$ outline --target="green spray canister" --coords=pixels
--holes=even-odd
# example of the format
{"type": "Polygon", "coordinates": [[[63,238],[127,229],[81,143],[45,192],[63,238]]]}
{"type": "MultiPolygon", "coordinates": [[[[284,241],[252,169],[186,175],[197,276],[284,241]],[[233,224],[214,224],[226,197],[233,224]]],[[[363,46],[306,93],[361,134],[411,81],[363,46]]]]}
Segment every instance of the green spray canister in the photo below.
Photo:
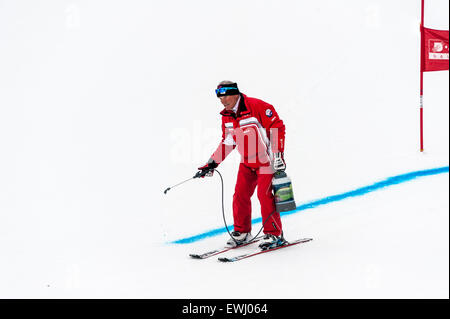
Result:
{"type": "Polygon", "coordinates": [[[284,171],[275,172],[272,181],[272,183],[275,200],[276,211],[279,212],[288,211],[296,209],[296,206],[293,193],[292,184],[290,179],[284,171]]]}

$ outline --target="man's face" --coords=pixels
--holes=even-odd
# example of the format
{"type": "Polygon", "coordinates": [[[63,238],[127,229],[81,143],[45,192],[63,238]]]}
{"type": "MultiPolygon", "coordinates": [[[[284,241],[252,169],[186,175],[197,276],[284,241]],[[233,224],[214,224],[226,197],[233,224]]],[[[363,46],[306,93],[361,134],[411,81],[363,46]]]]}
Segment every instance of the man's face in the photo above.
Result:
{"type": "Polygon", "coordinates": [[[237,95],[233,95],[223,96],[219,97],[221,102],[227,111],[232,111],[232,110],[239,98],[239,97],[238,93],[237,95]]]}

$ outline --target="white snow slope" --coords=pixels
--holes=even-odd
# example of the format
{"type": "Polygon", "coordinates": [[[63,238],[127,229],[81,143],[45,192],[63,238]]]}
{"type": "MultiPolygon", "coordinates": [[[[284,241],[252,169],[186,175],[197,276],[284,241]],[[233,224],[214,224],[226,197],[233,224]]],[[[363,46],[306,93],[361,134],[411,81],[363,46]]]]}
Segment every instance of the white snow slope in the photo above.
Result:
{"type": "MultiPolygon", "coordinates": [[[[419,152],[419,39],[420,1],[357,0],[329,1],[228,0],[158,1],[55,0],[33,1],[0,0],[0,298],[449,298],[449,95],[448,71],[425,73],[424,108],[425,153],[419,152]],[[171,242],[223,227],[219,176],[188,182],[163,194],[163,190],[194,175],[216,147],[221,136],[219,112],[222,108],[213,91],[218,82],[225,79],[237,81],[242,92],[273,104],[286,125],[286,152],[287,172],[292,179],[297,205],[358,189],[403,174],[443,167],[439,174],[423,176],[286,215],[282,219],[286,238],[313,237],[313,242],[229,264],[219,263],[216,258],[201,261],[189,259],[188,254],[220,246],[228,239],[226,233],[182,245],[171,242]]],[[[218,168],[225,178],[225,208],[227,221],[232,224],[231,203],[239,158],[236,151],[218,168]]],[[[448,0],[427,0],[425,26],[448,30],[448,0]]],[[[253,198],[253,218],[260,217],[258,200],[253,198]]],[[[254,234],[261,224],[254,224],[254,234]]]]}

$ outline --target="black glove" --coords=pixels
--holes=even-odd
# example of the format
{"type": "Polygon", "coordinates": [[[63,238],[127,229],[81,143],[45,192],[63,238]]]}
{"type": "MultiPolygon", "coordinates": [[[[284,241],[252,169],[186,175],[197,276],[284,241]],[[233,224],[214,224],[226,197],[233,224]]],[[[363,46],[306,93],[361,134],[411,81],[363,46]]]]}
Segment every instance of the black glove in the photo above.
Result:
{"type": "Polygon", "coordinates": [[[211,177],[212,175],[213,177],[214,169],[218,167],[218,165],[214,160],[210,159],[207,164],[206,164],[203,166],[198,168],[199,172],[194,176],[195,178],[199,177],[203,178],[206,176],[211,177]]]}

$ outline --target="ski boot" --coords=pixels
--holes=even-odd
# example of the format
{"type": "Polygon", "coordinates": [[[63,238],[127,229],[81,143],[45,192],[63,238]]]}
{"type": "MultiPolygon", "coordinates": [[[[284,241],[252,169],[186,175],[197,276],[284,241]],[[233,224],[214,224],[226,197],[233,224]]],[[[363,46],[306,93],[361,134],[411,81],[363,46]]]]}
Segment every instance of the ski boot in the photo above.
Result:
{"type": "Polygon", "coordinates": [[[253,238],[254,237],[250,234],[252,233],[242,233],[237,231],[233,231],[231,234],[232,238],[229,239],[226,244],[226,247],[234,247],[250,242],[253,238]]]}
{"type": "Polygon", "coordinates": [[[284,236],[277,236],[270,234],[265,234],[261,242],[258,247],[262,250],[272,249],[273,248],[284,245],[284,244],[288,242],[282,237],[284,236]]]}

